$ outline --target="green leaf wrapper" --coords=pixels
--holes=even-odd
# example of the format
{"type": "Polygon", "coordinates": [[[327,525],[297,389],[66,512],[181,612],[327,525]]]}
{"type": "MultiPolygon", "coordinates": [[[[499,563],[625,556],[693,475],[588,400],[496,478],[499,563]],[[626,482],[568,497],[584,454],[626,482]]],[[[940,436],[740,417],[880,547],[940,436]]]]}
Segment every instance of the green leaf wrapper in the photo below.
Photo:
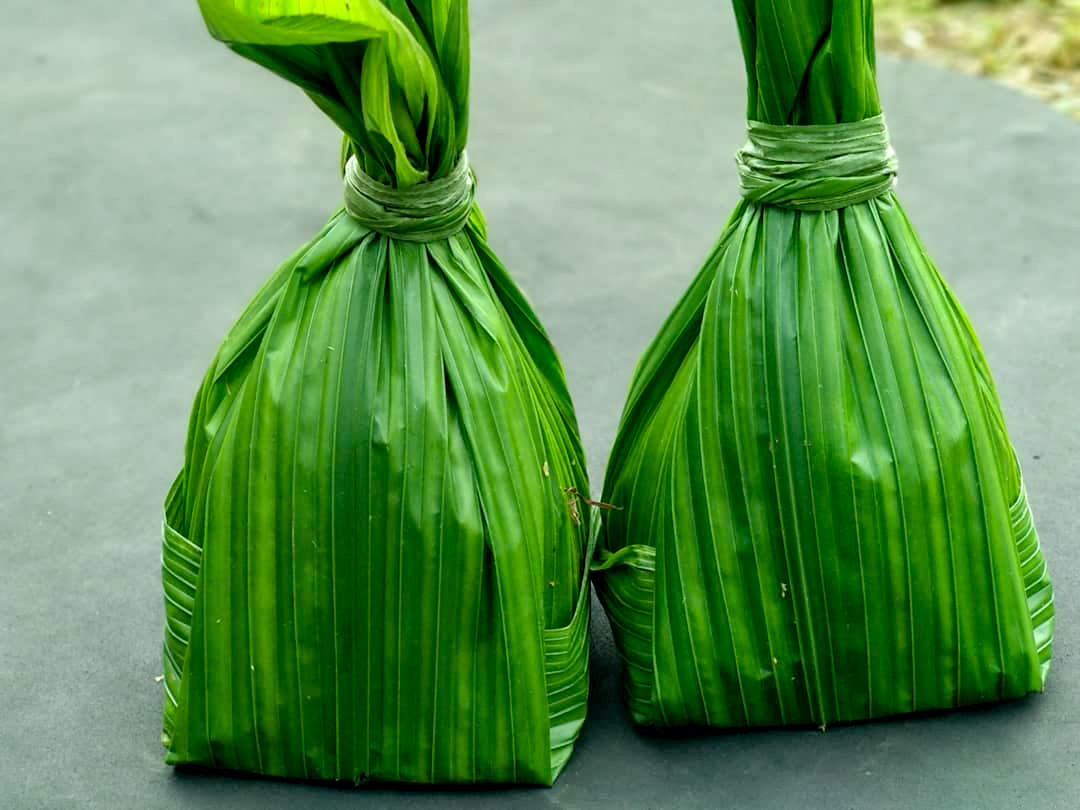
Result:
{"type": "MultiPolygon", "coordinates": [[[[486,242],[482,216],[474,206],[463,224],[441,217],[429,232],[461,228],[450,236],[395,238],[339,209],[319,234],[275,272],[226,337],[198,392],[190,423],[184,466],[165,504],[163,568],[166,601],[164,741],[171,764],[192,763],[310,780],[552,783],[566,763],[584,720],[588,685],[587,511],[576,502],[588,497],[582,449],[561,366],[536,317],[486,242]]],[[[346,133],[346,154],[354,156],[370,189],[384,183],[386,191],[367,206],[387,223],[408,219],[388,198],[427,212],[444,196],[425,192],[469,177],[461,168],[467,127],[468,31],[465,1],[229,2],[200,2],[210,30],[240,53],[301,86],[346,133]]]]}
{"type": "Polygon", "coordinates": [[[740,154],[745,196],[703,268],[639,363],[609,463],[603,499],[623,508],[604,515],[594,579],[624,661],[628,701],[634,721],[644,724],[733,726],[818,725],[1019,697],[1043,688],[1050,662],[1053,627],[1052,590],[992,378],[969,322],[925,252],[888,182],[896,162],[880,137],[870,0],[736,0],[735,7],[748,73],[751,142],[740,154]],[[848,137],[867,154],[854,161],[833,146],[848,137]],[[842,201],[868,187],[874,196],[849,205],[842,201]],[[829,178],[829,165],[848,173],[829,178]]]}

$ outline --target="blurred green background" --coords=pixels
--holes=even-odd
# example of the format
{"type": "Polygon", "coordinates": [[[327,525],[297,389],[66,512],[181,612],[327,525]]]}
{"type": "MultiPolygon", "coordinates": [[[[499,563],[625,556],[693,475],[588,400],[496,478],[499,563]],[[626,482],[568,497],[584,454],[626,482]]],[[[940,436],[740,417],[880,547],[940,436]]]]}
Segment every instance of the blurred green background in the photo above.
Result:
{"type": "Polygon", "coordinates": [[[881,50],[982,76],[990,77],[1042,99],[1063,113],[1080,121],[1080,0],[876,0],[878,40],[881,50]]]}

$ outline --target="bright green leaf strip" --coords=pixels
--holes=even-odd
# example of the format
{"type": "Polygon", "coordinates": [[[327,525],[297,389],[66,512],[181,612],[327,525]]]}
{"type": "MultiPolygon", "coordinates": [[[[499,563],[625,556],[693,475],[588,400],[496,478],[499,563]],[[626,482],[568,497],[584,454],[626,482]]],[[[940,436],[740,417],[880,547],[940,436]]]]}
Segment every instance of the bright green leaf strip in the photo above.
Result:
{"type": "Polygon", "coordinates": [[[222,41],[272,45],[308,45],[369,39],[402,31],[404,27],[382,2],[370,0],[199,0],[199,6],[212,34],[222,41]]]}

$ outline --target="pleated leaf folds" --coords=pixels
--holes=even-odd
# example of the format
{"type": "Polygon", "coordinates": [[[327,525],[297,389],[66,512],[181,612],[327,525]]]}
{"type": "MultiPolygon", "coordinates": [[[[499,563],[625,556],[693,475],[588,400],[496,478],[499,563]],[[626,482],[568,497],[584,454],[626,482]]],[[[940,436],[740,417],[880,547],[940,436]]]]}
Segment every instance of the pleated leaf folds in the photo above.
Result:
{"type": "MultiPolygon", "coordinates": [[[[704,267],[640,361],[609,463],[603,499],[623,508],[604,515],[594,578],[623,659],[629,707],[636,722],[651,725],[769,726],[818,725],[1012,698],[1042,690],[1051,658],[1053,593],[992,378],[968,320],[925,252],[894,194],[890,193],[838,210],[806,211],[742,202],[704,267]]],[[[872,25],[868,2],[736,2],[750,82],[750,117],[773,124],[825,124],[861,120],[879,113],[873,70],[872,25]]]]}
{"type": "MultiPolygon", "coordinates": [[[[170,761],[318,780],[551,783],[565,764],[583,722],[588,684],[587,513],[571,500],[588,492],[580,439],[559,361],[535,316],[486,242],[483,220],[476,208],[461,233],[427,244],[404,242],[370,230],[339,209],[323,230],[273,275],[229,333],[202,383],[191,416],[184,466],[166,502],[163,559],[166,612],[165,743],[170,761]]],[[[345,3],[358,42],[323,44],[321,36],[346,40],[328,3],[212,3],[201,6],[212,29],[240,52],[301,85],[347,131],[347,147],[371,175],[399,188],[441,176],[460,158],[466,130],[467,24],[465,3],[345,3]],[[393,56],[405,46],[422,64],[427,84],[405,86],[413,68],[393,56]],[[319,6],[316,17],[284,13],[319,6]]]]}

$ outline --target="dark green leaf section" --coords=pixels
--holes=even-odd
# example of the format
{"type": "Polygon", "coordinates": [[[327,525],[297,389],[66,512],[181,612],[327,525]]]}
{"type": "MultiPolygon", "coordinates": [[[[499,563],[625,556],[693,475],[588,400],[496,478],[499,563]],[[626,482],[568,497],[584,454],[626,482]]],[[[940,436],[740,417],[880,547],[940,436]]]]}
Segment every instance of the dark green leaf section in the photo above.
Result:
{"type": "Polygon", "coordinates": [[[969,324],[924,251],[895,198],[891,194],[839,211],[818,213],[742,204],[702,272],[647,352],[638,370],[609,465],[604,498],[625,508],[606,514],[595,575],[624,660],[630,709],[639,724],[731,726],[828,723],[1013,698],[1042,689],[1050,659],[1053,618],[1052,591],[989,373],[969,324]]]}
{"type": "MultiPolygon", "coordinates": [[[[607,470],[603,499],[624,508],[606,513],[594,568],[596,584],[624,661],[632,718],[641,724],[733,726],[830,723],[1012,698],[1043,689],[1050,661],[1053,630],[1053,593],[992,379],[968,321],[927,255],[893,193],[835,210],[805,211],[742,202],[695,280],[643,357],[635,375],[607,470]]],[[[748,118],[776,125],[830,125],[878,116],[871,0],[734,0],[748,77],[748,118]]],[[[807,196],[827,196],[834,179],[824,175],[807,196]]],[[[798,159],[785,152],[774,155],[780,165],[798,159]]]]}
{"type": "MultiPolygon", "coordinates": [[[[566,763],[584,720],[588,685],[588,509],[575,501],[588,493],[581,441],[560,363],[534,313],[487,245],[482,217],[475,207],[463,232],[428,244],[403,242],[367,229],[342,211],[270,278],[225,339],[199,389],[191,419],[183,468],[166,502],[162,567],[166,602],[164,739],[170,763],[195,763],[286,777],[356,781],[552,783],[566,763]]],[[[237,50],[301,86],[343,129],[368,174],[400,189],[443,175],[461,159],[466,129],[468,69],[467,12],[465,2],[218,2],[200,3],[211,29],[237,50]]]]}

